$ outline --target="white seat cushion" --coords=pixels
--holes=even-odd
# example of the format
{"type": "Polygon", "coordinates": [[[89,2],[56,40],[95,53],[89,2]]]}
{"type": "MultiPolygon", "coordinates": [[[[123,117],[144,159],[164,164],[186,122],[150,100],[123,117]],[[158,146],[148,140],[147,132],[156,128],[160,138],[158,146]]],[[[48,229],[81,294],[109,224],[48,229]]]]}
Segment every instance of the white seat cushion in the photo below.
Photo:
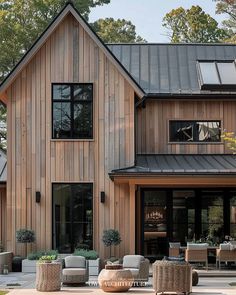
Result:
{"type": "Polygon", "coordinates": [[[86,273],[86,269],[84,268],[65,268],[62,270],[62,274],[65,275],[85,275],[86,273]]]}
{"type": "Polygon", "coordinates": [[[170,249],[171,248],[179,249],[181,245],[181,243],[179,242],[170,242],[169,245],[170,249]]]}
{"type": "Polygon", "coordinates": [[[125,268],[123,269],[130,270],[134,278],[139,276],[139,269],[135,268],[125,268]]]}
{"type": "Polygon", "coordinates": [[[203,250],[207,249],[208,245],[207,243],[198,243],[200,244],[194,243],[188,243],[187,245],[187,249],[192,250],[203,250]]]}
{"type": "Polygon", "coordinates": [[[85,268],[86,266],[86,261],[85,257],[79,256],[69,256],[65,257],[65,268],[85,268]]]}
{"type": "Polygon", "coordinates": [[[126,268],[134,268],[138,269],[140,268],[140,264],[142,260],[143,262],[145,258],[143,256],[139,255],[125,255],[123,259],[123,267],[126,268]]]}
{"type": "Polygon", "coordinates": [[[230,247],[230,250],[235,250],[236,248],[236,241],[230,241],[229,243],[230,247]]]}
{"type": "Polygon", "coordinates": [[[224,244],[220,244],[219,248],[220,246],[220,250],[228,250],[226,251],[230,250],[230,244],[228,243],[222,243],[224,244]]]}

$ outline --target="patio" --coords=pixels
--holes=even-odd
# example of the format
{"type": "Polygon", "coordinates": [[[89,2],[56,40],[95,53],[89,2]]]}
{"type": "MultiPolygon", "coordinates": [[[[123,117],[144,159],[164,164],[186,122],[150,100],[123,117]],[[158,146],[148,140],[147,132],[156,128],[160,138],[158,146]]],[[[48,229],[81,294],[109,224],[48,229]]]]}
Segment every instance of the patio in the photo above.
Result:
{"type": "MultiPolygon", "coordinates": [[[[228,271],[226,270],[221,272],[217,271],[207,271],[209,272],[200,271],[200,277],[198,286],[193,287],[193,295],[204,295],[208,294],[213,295],[231,295],[236,294],[236,271],[228,271]],[[230,285],[231,283],[235,283],[235,287],[230,285]],[[204,276],[207,275],[208,277],[204,276]]],[[[9,290],[9,294],[14,295],[25,295],[44,294],[48,294],[48,292],[39,292],[35,290],[35,274],[11,273],[8,275],[0,275],[0,290],[9,290]]],[[[101,290],[97,285],[97,277],[90,277],[89,283],[87,285],[79,287],[62,287],[61,291],[57,292],[53,292],[53,294],[78,294],[82,295],[93,294],[115,294],[113,293],[106,293],[101,290]]],[[[152,276],[149,280],[146,287],[137,287],[131,288],[128,293],[133,294],[154,294],[152,286],[152,276]]],[[[121,294],[126,294],[124,293],[118,293],[121,294]]]]}

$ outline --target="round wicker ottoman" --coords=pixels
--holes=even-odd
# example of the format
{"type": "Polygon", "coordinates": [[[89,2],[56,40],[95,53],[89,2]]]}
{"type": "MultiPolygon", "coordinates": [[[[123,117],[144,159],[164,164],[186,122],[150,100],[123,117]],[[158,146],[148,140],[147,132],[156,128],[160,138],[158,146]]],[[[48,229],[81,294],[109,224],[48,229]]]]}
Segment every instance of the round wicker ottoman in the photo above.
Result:
{"type": "Polygon", "coordinates": [[[134,281],[134,279],[130,270],[121,269],[113,270],[107,269],[103,269],[100,273],[98,277],[98,282],[101,289],[106,292],[123,292],[127,291],[131,288],[134,281]]]}
{"type": "Polygon", "coordinates": [[[59,291],[61,288],[61,264],[59,263],[37,263],[36,270],[36,287],[37,291],[59,291]]]}

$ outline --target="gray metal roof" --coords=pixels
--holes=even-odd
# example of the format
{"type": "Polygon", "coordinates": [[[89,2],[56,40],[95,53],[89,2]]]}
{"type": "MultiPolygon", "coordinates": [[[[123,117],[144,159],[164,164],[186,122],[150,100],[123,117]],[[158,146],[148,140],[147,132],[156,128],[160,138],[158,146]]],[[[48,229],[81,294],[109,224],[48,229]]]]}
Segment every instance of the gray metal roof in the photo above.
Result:
{"type": "MultiPolygon", "coordinates": [[[[228,44],[108,44],[108,47],[146,93],[159,94],[195,94],[222,93],[219,91],[201,91],[199,83],[196,64],[197,60],[219,60],[224,61],[236,59],[236,45],[228,44]]],[[[235,94],[236,92],[229,92],[235,94]]]]}
{"type": "Polygon", "coordinates": [[[7,158],[6,154],[2,151],[0,149],[0,182],[6,182],[7,180],[7,158]]]}
{"type": "Polygon", "coordinates": [[[122,169],[113,170],[110,174],[110,176],[121,175],[128,175],[137,174],[141,175],[148,174],[190,174],[208,175],[214,174],[219,175],[236,174],[236,155],[196,155],[161,155],[156,154],[154,155],[137,155],[137,161],[136,166],[126,168],[122,169]]]}

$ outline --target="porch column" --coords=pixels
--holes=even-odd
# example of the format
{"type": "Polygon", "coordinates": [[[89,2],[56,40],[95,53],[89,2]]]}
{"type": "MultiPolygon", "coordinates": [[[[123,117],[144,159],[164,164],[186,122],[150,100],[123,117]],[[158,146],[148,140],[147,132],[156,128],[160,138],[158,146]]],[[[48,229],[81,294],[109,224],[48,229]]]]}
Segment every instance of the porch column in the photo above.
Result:
{"type": "Polygon", "coordinates": [[[136,185],[132,184],[130,184],[130,211],[129,209],[130,215],[130,254],[135,254],[135,197],[136,185]]]}

